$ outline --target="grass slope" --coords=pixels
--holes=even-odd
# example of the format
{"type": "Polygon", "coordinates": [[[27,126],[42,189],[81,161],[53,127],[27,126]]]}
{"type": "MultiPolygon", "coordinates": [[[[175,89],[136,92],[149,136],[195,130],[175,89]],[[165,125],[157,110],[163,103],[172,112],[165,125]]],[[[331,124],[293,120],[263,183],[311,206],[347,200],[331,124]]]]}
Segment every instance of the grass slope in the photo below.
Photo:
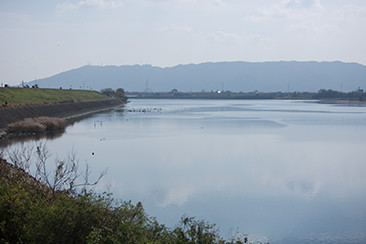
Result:
{"type": "Polygon", "coordinates": [[[95,91],[79,90],[72,90],[52,89],[30,88],[11,88],[0,88],[0,104],[5,104],[6,101],[9,105],[14,104],[27,104],[48,103],[52,103],[68,101],[78,101],[97,100],[101,100],[110,99],[110,98],[95,91]]]}

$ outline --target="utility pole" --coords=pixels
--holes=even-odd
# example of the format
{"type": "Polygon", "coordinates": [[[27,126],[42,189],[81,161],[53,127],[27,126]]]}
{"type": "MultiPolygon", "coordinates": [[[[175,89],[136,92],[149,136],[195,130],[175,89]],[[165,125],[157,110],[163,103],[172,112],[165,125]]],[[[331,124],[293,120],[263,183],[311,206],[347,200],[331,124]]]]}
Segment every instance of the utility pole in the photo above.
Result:
{"type": "Polygon", "coordinates": [[[149,80],[146,80],[146,83],[144,92],[147,93],[151,92],[152,91],[149,87],[149,80]]]}

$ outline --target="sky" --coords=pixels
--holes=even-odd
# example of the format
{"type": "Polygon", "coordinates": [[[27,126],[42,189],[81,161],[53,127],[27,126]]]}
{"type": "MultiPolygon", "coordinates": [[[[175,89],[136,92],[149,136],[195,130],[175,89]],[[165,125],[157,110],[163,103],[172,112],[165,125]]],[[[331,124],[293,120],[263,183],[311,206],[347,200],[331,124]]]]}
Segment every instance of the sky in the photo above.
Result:
{"type": "Polygon", "coordinates": [[[155,66],[166,67],[182,64],[227,61],[245,61],[254,62],[277,61],[332,61],[355,62],[366,65],[366,0],[360,0],[165,0],[0,0],[0,83],[18,84],[22,81],[28,81],[48,77],[61,72],[87,65],[119,65],[150,64],[155,66]]]}

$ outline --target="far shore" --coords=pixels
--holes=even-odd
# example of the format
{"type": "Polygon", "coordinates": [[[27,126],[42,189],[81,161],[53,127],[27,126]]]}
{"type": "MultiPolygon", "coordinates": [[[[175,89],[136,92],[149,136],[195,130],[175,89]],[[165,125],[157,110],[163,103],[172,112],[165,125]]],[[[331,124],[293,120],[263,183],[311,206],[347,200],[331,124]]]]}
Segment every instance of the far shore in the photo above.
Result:
{"type": "Polygon", "coordinates": [[[175,89],[169,92],[126,92],[126,96],[130,99],[198,99],[231,100],[279,100],[316,100],[332,102],[345,103],[355,102],[358,103],[364,103],[366,100],[366,93],[360,87],[358,90],[350,92],[342,92],[322,89],[317,92],[262,92],[258,91],[248,92],[234,92],[221,90],[208,92],[203,91],[201,92],[180,92],[175,89]]]}

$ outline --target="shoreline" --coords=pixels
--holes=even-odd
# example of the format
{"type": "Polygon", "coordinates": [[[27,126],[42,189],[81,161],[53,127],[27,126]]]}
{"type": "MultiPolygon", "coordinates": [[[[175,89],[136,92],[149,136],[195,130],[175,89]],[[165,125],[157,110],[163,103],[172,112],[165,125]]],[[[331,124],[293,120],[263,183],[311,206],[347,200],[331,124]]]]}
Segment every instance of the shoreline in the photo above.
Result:
{"type": "Polygon", "coordinates": [[[118,105],[106,108],[99,109],[87,112],[81,113],[80,113],[73,115],[61,118],[61,119],[65,120],[66,123],[69,123],[82,118],[93,114],[111,110],[123,107],[126,104],[122,104],[118,105]]]}
{"type": "Polygon", "coordinates": [[[129,99],[132,100],[134,99],[139,100],[149,99],[154,100],[209,100],[245,100],[249,101],[262,100],[283,100],[302,101],[306,101],[318,103],[323,104],[329,104],[350,105],[362,105],[366,106],[366,100],[346,99],[327,99],[305,98],[283,98],[285,97],[277,98],[258,97],[248,98],[241,98],[225,97],[221,98],[205,97],[146,97],[136,97],[130,96],[129,99]]]}
{"type": "Polygon", "coordinates": [[[14,122],[20,121],[26,118],[32,118],[44,116],[53,117],[59,118],[64,120],[67,125],[68,125],[82,118],[93,114],[118,108],[122,107],[126,104],[118,100],[102,100],[100,101],[90,101],[67,103],[58,104],[36,105],[33,106],[31,105],[18,108],[0,109],[0,114],[2,117],[0,132],[0,139],[4,139],[11,136],[13,134],[8,134],[6,130],[6,126],[14,122]]]}

